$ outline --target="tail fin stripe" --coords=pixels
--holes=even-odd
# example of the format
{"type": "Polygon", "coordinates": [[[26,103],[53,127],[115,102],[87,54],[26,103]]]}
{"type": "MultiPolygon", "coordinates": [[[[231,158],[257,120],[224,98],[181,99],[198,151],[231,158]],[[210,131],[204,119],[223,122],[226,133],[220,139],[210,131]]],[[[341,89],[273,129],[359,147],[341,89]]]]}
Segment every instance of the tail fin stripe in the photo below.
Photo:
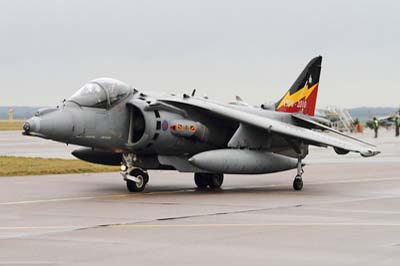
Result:
{"type": "Polygon", "coordinates": [[[318,84],[319,83],[315,84],[310,88],[308,88],[308,84],[307,84],[301,89],[292,94],[291,95],[289,90],[284,97],[280,102],[277,108],[279,110],[282,106],[286,106],[290,107],[302,100],[304,99],[307,100],[314,91],[316,89],[318,89],[318,84]]]}
{"type": "Polygon", "coordinates": [[[292,113],[298,113],[300,112],[307,115],[313,116],[315,112],[316,102],[318,91],[319,81],[321,68],[322,58],[323,57],[319,56],[310,61],[302,72],[287,92],[275,105],[276,111],[292,113]]]}

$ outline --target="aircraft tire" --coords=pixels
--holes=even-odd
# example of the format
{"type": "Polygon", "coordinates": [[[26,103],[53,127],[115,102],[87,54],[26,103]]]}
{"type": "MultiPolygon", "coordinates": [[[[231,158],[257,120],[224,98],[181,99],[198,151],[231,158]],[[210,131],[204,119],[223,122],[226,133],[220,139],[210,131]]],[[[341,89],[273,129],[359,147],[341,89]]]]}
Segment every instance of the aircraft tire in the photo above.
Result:
{"type": "Polygon", "coordinates": [[[131,180],[127,180],[126,182],[128,191],[133,192],[142,192],[145,188],[146,184],[148,183],[149,177],[144,171],[138,169],[134,169],[136,170],[131,171],[130,175],[135,177],[139,179],[141,181],[137,183],[131,180]]]}
{"type": "Polygon", "coordinates": [[[303,186],[303,182],[301,178],[296,177],[293,182],[293,187],[295,191],[299,191],[302,190],[303,186]]]}
{"type": "Polygon", "coordinates": [[[203,189],[207,188],[209,182],[209,178],[208,178],[207,174],[199,173],[195,173],[194,178],[195,183],[196,185],[199,189],[203,189]]]}
{"type": "Polygon", "coordinates": [[[223,183],[224,177],[224,175],[222,174],[214,174],[210,175],[208,184],[211,189],[217,189],[221,187],[223,183]]]}

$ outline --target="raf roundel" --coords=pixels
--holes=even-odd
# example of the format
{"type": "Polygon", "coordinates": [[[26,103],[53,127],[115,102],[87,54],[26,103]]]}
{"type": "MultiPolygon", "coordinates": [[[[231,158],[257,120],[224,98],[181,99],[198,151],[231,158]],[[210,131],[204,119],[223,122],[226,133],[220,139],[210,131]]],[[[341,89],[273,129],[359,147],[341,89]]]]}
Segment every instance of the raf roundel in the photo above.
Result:
{"type": "Polygon", "coordinates": [[[165,119],[162,123],[162,127],[163,131],[169,130],[168,129],[168,123],[165,119]]]}

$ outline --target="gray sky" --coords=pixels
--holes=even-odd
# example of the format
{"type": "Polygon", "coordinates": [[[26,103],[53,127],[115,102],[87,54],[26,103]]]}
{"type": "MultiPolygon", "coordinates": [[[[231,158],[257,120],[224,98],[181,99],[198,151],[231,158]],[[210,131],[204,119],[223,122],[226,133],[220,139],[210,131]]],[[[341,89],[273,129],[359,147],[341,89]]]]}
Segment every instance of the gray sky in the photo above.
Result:
{"type": "Polygon", "coordinates": [[[250,103],[274,102],[282,96],[309,60],[319,54],[324,55],[318,100],[318,106],[337,105],[342,107],[365,106],[398,106],[400,102],[400,67],[400,1],[310,1],[250,1],[215,0],[121,1],[44,0],[38,1],[0,0],[0,105],[56,105],[63,99],[69,97],[87,81],[97,77],[114,77],[143,90],[189,92],[195,87],[200,94],[206,94],[219,100],[228,101],[239,95],[250,103]]]}

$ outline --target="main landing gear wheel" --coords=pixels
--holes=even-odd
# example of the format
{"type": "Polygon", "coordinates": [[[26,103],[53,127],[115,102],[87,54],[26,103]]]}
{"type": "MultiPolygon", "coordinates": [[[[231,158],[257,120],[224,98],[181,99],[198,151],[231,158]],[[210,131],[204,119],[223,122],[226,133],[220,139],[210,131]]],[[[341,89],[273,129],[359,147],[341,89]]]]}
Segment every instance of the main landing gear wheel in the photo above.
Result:
{"type": "Polygon", "coordinates": [[[304,173],[302,161],[302,157],[299,155],[298,159],[297,168],[297,174],[293,182],[293,188],[295,191],[299,191],[302,190],[303,186],[302,175],[304,173]]]}
{"type": "Polygon", "coordinates": [[[203,189],[207,188],[208,184],[208,180],[207,176],[204,175],[206,174],[196,173],[195,172],[194,180],[196,185],[199,189],[203,189]]]}
{"type": "Polygon", "coordinates": [[[217,189],[221,187],[223,183],[224,178],[223,174],[214,174],[211,176],[210,177],[208,181],[210,182],[208,184],[211,189],[217,189]]]}
{"type": "Polygon", "coordinates": [[[126,182],[127,186],[127,189],[131,192],[142,192],[144,189],[149,180],[149,177],[147,173],[141,170],[137,169],[133,170],[128,174],[133,178],[127,178],[126,182]]]}
{"type": "Polygon", "coordinates": [[[293,186],[294,190],[298,191],[302,190],[303,186],[303,182],[301,178],[302,177],[296,177],[293,182],[293,186]]]}
{"type": "Polygon", "coordinates": [[[195,173],[194,179],[195,181],[196,186],[201,189],[205,189],[208,187],[210,187],[212,189],[217,189],[221,187],[224,179],[223,174],[213,174],[199,173],[195,173]]]}

